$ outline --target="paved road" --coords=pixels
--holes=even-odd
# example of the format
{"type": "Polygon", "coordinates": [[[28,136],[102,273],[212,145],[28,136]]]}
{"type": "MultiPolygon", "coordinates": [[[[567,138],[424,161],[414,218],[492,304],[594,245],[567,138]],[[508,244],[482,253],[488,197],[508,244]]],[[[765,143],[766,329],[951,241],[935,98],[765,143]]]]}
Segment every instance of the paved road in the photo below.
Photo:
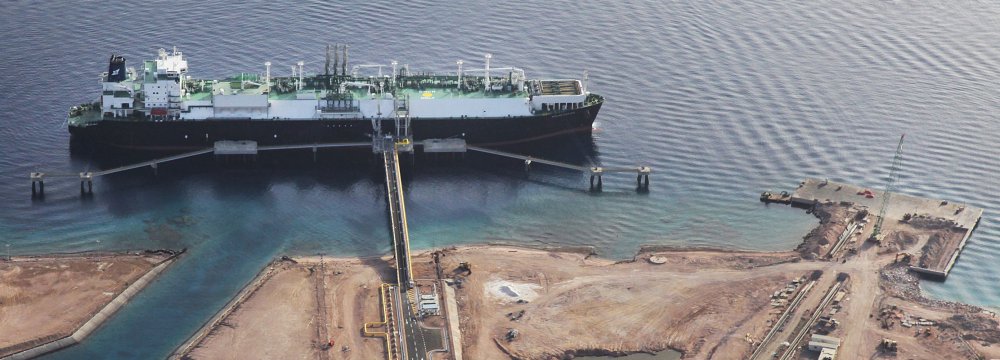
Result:
{"type": "Polygon", "coordinates": [[[419,326],[417,318],[408,304],[403,304],[403,318],[407,329],[405,342],[408,350],[406,358],[410,360],[426,360],[430,358],[427,354],[431,350],[441,348],[442,340],[440,331],[425,329],[419,326]]]}

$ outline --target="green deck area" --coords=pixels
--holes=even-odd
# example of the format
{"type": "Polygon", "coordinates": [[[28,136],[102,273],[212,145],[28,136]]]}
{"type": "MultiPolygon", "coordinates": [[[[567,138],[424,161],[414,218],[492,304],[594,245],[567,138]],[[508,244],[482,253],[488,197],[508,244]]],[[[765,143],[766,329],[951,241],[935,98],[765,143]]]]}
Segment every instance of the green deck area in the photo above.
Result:
{"type": "Polygon", "coordinates": [[[190,92],[188,93],[189,97],[184,100],[189,101],[198,101],[209,100],[213,97],[211,92],[204,92],[198,91],[200,92],[190,92]]]}
{"type": "Polygon", "coordinates": [[[495,92],[485,93],[481,91],[473,92],[462,91],[452,88],[433,88],[424,90],[416,89],[400,89],[396,92],[401,96],[408,96],[412,99],[435,99],[458,98],[464,98],[468,99],[475,98],[519,98],[528,97],[528,92],[495,92]]]}
{"type": "Polygon", "coordinates": [[[283,93],[271,92],[268,94],[268,98],[274,100],[294,100],[297,98],[297,94],[293,92],[287,93],[283,93]]]}
{"type": "Polygon", "coordinates": [[[102,115],[100,110],[94,109],[88,109],[82,111],[78,114],[74,116],[70,115],[67,119],[67,124],[73,126],[77,126],[89,123],[97,122],[102,120],[102,115]]]}
{"type": "MultiPolygon", "coordinates": [[[[530,96],[527,91],[495,91],[491,92],[462,90],[432,81],[421,81],[419,88],[413,86],[396,88],[395,93],[398,97],[409,96],[410,99],[481,98],[522,98],[530,96]]],[[[242,94],[251,94],[256,95],[264,93],[265,87],[256,85],[263,83],[263,79],[256,76],[237,76],[218,80],[206,79],[193,79],[187,80],[188,84],[196,84],[193,89],[189,86],[188,93],[192,95],[191,100],[207,99],[212,94],[224,93],[225,95],[242,94]],[[251,81],[244,84],[243,88],[240,87],[241,80],[251,81]]],[[[271,79],[271,90],[268,95],[268,99],[281,100],[291,100],[297,98],[297,91],[287,89],[297,83],[297,78],[276,77],[271,79]],[[281,91],[280,83],[285,85],[285,90],[281,91]]],[[[316,98],[322,98],[331,92],[337,92],[337,85],[323,88],[311,86],[315,78],[306,78],[304,86],[299,92],[316,92],[316,98]]],[[[378,91],[367,86],[346,86],[345,91],[355,99],[371,98],[372,94],[378,91]]],[[[368,78],[350,78],[346,81],[368,83],[368,78]]],[[[391,92],[387,85],[385,92],[391,92]]]]}
{"type": "MultiPolygon", "coordinates": [[[[320,100],[320,106],[333,107],[345,107],[357,111],[356,104],[351,100],[375,99],[382,90],[398,99],[420,100],[441,99],[528,99],[532,94],[545,95],[574,95],[582,93],[577,80],[532,80],[517,84],[529,90],[521,91],[513,87],[512,80],[501,77],[491,79],[490,84],[495,88],[505,88],[498,91],[484,91],[486,79],[480,76],[462,76],[463,89],[458,89],[459,76],[419,75],[398,77],[393,85],[390,78],[315,75],[306,77],[274,77],[270,79],[270,87],[266,86],[264,79],[260,74],[244,73],[221,79],[179,79],[174,75],[157,74],[156,61],[149,60],[144,62],[141,79],[129,79],[121,85],[131,87],[135,95],[135,109],[142,111],[142,86],[164,79],[181,80],[186,94],[181,97],[181,101],[204,102],[213,100],[214,96],[227,95],[267,95],[268,100],[320,100]],[[302,90],[297,90],[301,78],[302,90]],[[323,102],[324,98],[331,102],[323,102]]],[[[78,109],[68,119],[69,124],[86,124],[101,120],[100,104],[96,108],[78,109]]],[[[584,101],[586,105],[602,102],[603,98],[595,94],[588,94],[584,101]]],[[[128,91],[116,90],[106,90],[104,94],[119,97],[129,97],[128,91]]],[[[137,113],[132,116],[139,120],[141,116],[137,113]]]]}

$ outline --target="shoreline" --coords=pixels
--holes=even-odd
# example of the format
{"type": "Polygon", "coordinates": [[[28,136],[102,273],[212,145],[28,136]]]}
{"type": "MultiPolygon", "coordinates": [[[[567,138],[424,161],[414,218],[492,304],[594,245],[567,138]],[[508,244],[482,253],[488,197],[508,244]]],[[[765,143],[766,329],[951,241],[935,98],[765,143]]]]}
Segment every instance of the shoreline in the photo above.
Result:
{"type": "MultiPolygon", "coordinates": [[[[712,262],[712,266],[755,273],[758,269],[771,268],[802,262],[806,263],[792,268],[799,269],[811,264],[818,268],[829,269],[843,263],[861,261],[875,267],[878,280],[876,284],[859,280],[862,287],[868,286],[893,288],[883,293],[876,288],[865,295],[878,299],[879,305],[885,301],[911,303],[915,306],[966,314],[988,311],[984,307],[953,301],[928,298],[919,285],[921,276],[902,267],[906,278],[898,284],[893,283],[885,274],[901,267],[887,264],[884,251],[867,260],[858,257],[855,252],[846,251],[835,258],[832,251],[823,256],[803,251],[806,246],[811,250],[839,247],[845,240],[827,242],[828,237],[840,235],[843,218],[854,217],[853,212],[818,207],[810,211],[818,220],[817,226],[802,237],[802,241],[794,247],[786,250],[753,250],[719,247],[647,244],[640,245],[629,259],[619,260],[598,254],[595,246],[556,246],[536,244],[520,244],[489,242],[473,243],[415,250],[413,256],[416,260],[457,255],[465,253],[492,254],[494,258],[504,258],[509,253],[520,253],[507,258],[512,261],[532,257],[569,258],[578,265],[587,268],[604,268],[611,272],[620,267],[651,266],[669,265],[659,268],[666,272],[698,273],[702,261],[712,262]],[[672,258],[674,262],[650,258],[658,256],[672,258]],[[894,288],[907,288],[897,292],[894,288]]],[[[689,343],[685,346],[674,346],[669,343],[659,342],[638,347],[626,346],[582,346],[544,355],[568,357],[591,355],[621,356],[629,354],[674,351],[681,353],[683,358],[704,356],[706,351],[717,356],[716,350],[732,355],[732,349],[721,350],[719,344],[689,343]]],[[[381,255],[334,257],[323,255],[322,258],[332,261],[351,261],[362,263],[374,260],[385,261],[391,258],[391,253],[381,255]]],[[[523,349],[513,349],[494,336],[489,343],[508,357],[520,358],[526,355],[523,349]]],[[[740,326],[760,320],[759,315],[752,314],[739,321],[740,326]]],[[[291,257],[299,261],[315,261],[322,257],[317,255],[291,257]]],[[[460,305],[466,306],[467,296],[459,293],[460,305]]],[[[461,317],[463,322],[477,319],[466,314],[461,317]]],[[[766,307],[756,307],[750,313],[762,313],[766,307]]],[[[470,332],[462,322],[462,337],[470,332]]],[[[463,352],[469,345],[469,339],[463,339],[463,352]]],[[[970,349],[976,348],[967,342],[966,346],[970,349]]],[[[471,341],[481,347],[483,342],[471,341]]],[[[736,346],[731,343],[722,347],[736,346]]],[[[988,352],[992,350],[984,343],[988,352]]]]}
{"type": "Polygon", "coordinates": [[[268,263],[245,285],[240,289],[238,293],[225,304],[220,310],[216,312],[194,333],[189,337],[168,356],[167,359],[182,359],[188,357],[191,351],[197,348],[206,338],[210,336],[214,329],[230,315],[242,304],[250,298],[275,272],[275,265],[283,260],[281,257],[268,263]]]}
{"type": "MultiPolygon", "coordinates": [[[[67,252],[42,253],[22,255],[12,255],[12,262],[25,262],[45,260],[87,258],[96,259],[123,256],[156,255],[179,255],[184,253],[188,250],[186,248],[181,250],[163,249],[135,250],[107,251],[109,250],[89,251],[67,252]]],[[[0,263],[7,261],[4,256],[0,256],[0,263]]]]}
{"type": "MultiPolygon", "coordinates": [[[[694,280],[679,283],[682,289],[693,284],[694,288],[716,286],[721,283],[736,287],[740,285],[725,282],[731,280],[710,274],[736,270],[743,274],[743,282],[759,282],[758,289],[771,287],[778,271],[790,277],[793,272],[805,280],[805,274],[812,273],[813,282],[821,278],[827,279],[822,287],[829,285],[831,276],[823,276],[824,272],[837,275],[837,288],[844,284],[844,278],[852,278],[850,292],[863,299],[849,303],[849,309],[842,310],[851,318],[845,319],[856,334],[851,334],[850,341],[857,344],[870,344],[871,330],[866,322],[860,320],[865,311],[876,311],[873,306],[877,302],[880,308],[884,302],[904,302],[919,307],[966,315],[978,313],[987,313],[983,307],[954,301],[931,299],[925,295],[919,285],[922,277],[904,267],[897,266],[898,255],[906,255],[907,265],[912,254],[904,253],[908,250],[922,252],[928,236],[938,229],[908,222],[909,217],[888,222],[884,237],[877,240],[875,248],[861,237],[867,227],[869,215],[867,207],[846,201],[832,201],[828,199],[822,203],[816,201],[806,211],[817,218],[817,225],[803,236],[798,244],[785,250],[754,250],[750,249],[702,246],[642,244],[633,253],[631,258],[616,259],[599,254],[595,245],[576,245],[556,246],[544,244],[524,244],[488,241],[422,249],[413,252],[416,271],[422,271],[426,278],[433,278],[428,274],[436,274],[437,278],[455,286],[462,320],[459,324],[461,335],[471,337],[462,341],[463,352],[476,356],[493,356],[489,349],[483,349],[484,344],[492,343],[501,353],[513,358],[533,358],[539,356],[572,357],[584,355],[619,355],[655,352],[670,350],[680,352],[684,357],[693,356],[698,359],[707,352],[709,357],[742,355],[749,345],[736,343],[727,339],[735,336],[734,331],[746,331],[747,341],[752,345],[749,349],[759,350],[768,345],[766,342],[757,347],[752,336],[759,331],[758,325],[746,325],[766,321],[767,328],[778,327],[767,320],[774,309],[769,310],[765,303],[761,303],[755,289],[745,289],[734,292],[715,291],[713,300],[701,300],[711,309],[711,303],[719,299],[727,299],[742,311],[728,315],[738,318],[723,338],[718,338],[716,332],[725,330],[689,322],[681,324],[680,328],[689,327],[694,334],[678,336],[689,341],[673,340],[668,341],[651,339],[635,342],[610,344],[598,338],[595,342],[553,348],[550,344],[540,343],[529,346],[507,339],[505,343],[495,332],[495,326],[507,327],[512,325],[483,318],[497,317],[488,310],[478,310],[482,305],[502,313],[509,310],[523,314],[525,308],[485,303],[490,297],[489,292],[494,285],[485,286],[481,282],[506,277],[499,286],[511,292],[527,289],[519,286],[540,287],[543,296],[548,296],[551,290],[559,297],[559,286],[585,281],[582,286],[597,289],[607,288],[607,284],[630,283],[645,287],[641,282],[635,282],[636,275],[627,275],[623,278],[601,278],[595,271],[615,274],[627,270],[654,273],[646,278],[668,282],[673,281],[659,276],[663,273],[684,275],[694,280]],[[454,261],[454,257],[472,256],[477,267],[485,263],[485,271],[477,268],[475,277],[470,269],[467,275],[460,275],[452,271],[449,276],[443,276],[442,268],[462,268],[454,261]],[[470,292],[462,289],[462,281],[469,281],[472,287],[485,293],[470,292]],[[566,266],[574,269],[551,268],[551,263],[569,261],[566,266]],[[468,322],[486,322],[485,328],[469,327],[468,322]],[[921,240],[900,239],[901,236],[926,237],[921,240]],[[896,258],[889,265],[890,253],[896,253],[896,258]],[[490,263],[498,261],[507,262],[499,267],[490,263]],[[762,276],[772,276],[768,282],[762,282],[762,276]],[[436,270],[430,270],[428,263],[433,263],[436,270]],[[520,273],[509,268],[522,269],[520,273]],[[493,334],[481,332],[490,329],[493,334]],[[864,274],[869,270],[876,275],[864,274]],[[903,273],[893,272],[903,268],[903,273]],[[490,279],[482,278],[484,272],[490,279]],[[854,267],[845,265],[850,261],[854,267]],[[860,338],[862,331],[866,338],[860,338]],[[510,257],[509,253],[519,253],[510,257]]],[[[231,316],[241,303],[251,297],[268,279],[260,275],[249,284],[182,346],[177,349],[185,354],[207,337],[222,320],[231,316]]],[[[285,259],[292,262],[321,263],[324,259],[334,262],[348,262],[368,267],[387,268],[392,253],[384,253],[379,255],[334,257],[323,255],[283,256],[270,262],[262,272],[285,259]]],[[[572,324],[581,321],[585,324],[589,317],[600,317],[601,315],[590,313],[581,317],[557,318],[572,324]]],[[[771,307],[784,308],[779,299],[772,297],[771,307]]],[[[812,310],[799,309],[792,305],[783,312],[790,313],[812,310]]],[[[981,329],[977,335],[992,337],[992,332],[981,329]]],[[[849,197],[853,195],[853,191],[845,191],[834,195],[849,197]]],[[[828,304],[825,299],[815,312],[823,311],[828,304]]],[[[985,340],[982,344],[987,352],[994,351],[985,340]]],[[[627,317],[631,315],[627,306],[625,312],[617,316],[627,317]]],[[[942,211],[924,206],[921,211],[942,211]]],[[[719,312],[729,314],[729,311],[709,310],[708,314],[719,312]]],[[[638,297],[623,301],[647,301],[638,297]]],[[[629,324],[617,324],[623,329],[631,328],[629,324]]],[[[978,351],[966,342],[966,347],[973,352],[978,351]]],[[[532,313],[545,310],[528,307],[532,313]]],[[[857,356],[865,350],[850,350],[857,356]]],[[[906,199],[911,202],[932,200],[920,199],[906,199]]],[[[720,321],[714,320],[728,325],[733,319],[720,321]]],[[[699,303],[689,303],[688,306],[700,307],[699,303]]],[[[842,185],[836,185],[835,193],[841,190],[842,185]]],[[[967,239],[974,228],[970,228],[965,237],[967,239]]],[[[699,315],[695,315],[712,319],[713,315],[699,315]]],[[[822,190],[826,183],[815,185],[822,190]]],[[[668,317],[687,316],[677,313],[668,317]]],[[[510,320],[516,321],[522,317],[518,315],[510,320]]],[[[812,319],[805,327],[812,327],[812,319]]],[[[818,299],[811,302],[819,304],[818,299]]],[[[569,342],[575,343],[571,336],[569,342]]],[[[791,334],[781,334],[786,337],[791,334]]],[[[641,309],[634,311],[641,313],[641,309]]]]}
{"type": "MultiPolygon", "coordinates": [[[[870,348],[874,331],[864,319],[879,310],[882,324],[909,318],[908,312],[886,321],[884,304],[911,306],[921,311],[955,314],[950,318],[935,318],[949,334],[962,334],[963,317],[978,321],[977,312],[997,317],[985,307],[953,301],[928,298],[919,284],[922,277],[908,266],[939,227],[909,221],[909,213],[887,223],[882,237],[872,244],[861,235],[869,225],[867,208],[856,203],[827,201],[806,209],[819,220],[794,248],[783,250],[752,250],[728,247],[641,244],[630,258],[619,260],[599,254],[595,245],[555,245],[488,241],[414,250],[414,271],[456,287],[459,322],[463,352],[475,357],[494,356],[497,350],[511,358],[611,356],[672,350],[693,358],[743,356],[748,349],[770,351],[768,340],[756,347],[761,323],[780,331],[780,337],[801,339],[803,333],[787,334],[784,323],[774,324],[771,317],[778,308],[789,314],[826,311],[828,300],[807,300],[802,309],[763,294],[781,283],[813,273],[812,281],[825,279],[819,290],[831,284],[831,274],[838,278],[830,296],[849,280],[843,291],[862,300],[850,301],[839,317],[853,333],[844,335],[852,345],[852,355],[859,356],[870,348]],[[609,326],[591,334],[566,336],[560,339],[547,339],[557,332],[545,327],[557,322],[569,328],[591,328],[593,320],[609,326]],[[645,322],[655,323],[659,338],[633,336],[614,342],[609,341],[645,322]],[[649,295],[636,294],[632,287],[664,297],[664,310],[654,313],[628,304],[649,302],[649,295]],[[525,325],[524,334],[532,340],[503,339],[497,329],[525,325]],[[599,310],[578,311],[580,298],[600,305],[607,295],[619,297],[599,310]],[[531,298],[518,298],[516,306],[503,299],[503,295],[491,295],[498,288],[510,293],[529,293],[531,298]],[[454,259],[472,258],[476,275],[466,266],[454,259]],[[453,269],[467,267],[467,276],[453,270],[444,277],[441,268],[453,269]],[[698,293],[699,299],[676,298],[676,293],[698,293]],[[537,307],[535,297],[550,302],[550,308],[537,307]],[[520,320],[526,310],[542,318],[520,320]],[[718,301],[729,301],[731,309],[721,309],[718,301]],[[904,255],[905,267],[897,264],[899,255],[904,255]],[[729,340],[745,333],[746,341],[729,340]],[[639,315],[625,323],[614,321],[639,315]],[[496,314],[506,313],[511,322],[496,314]]],[[[247,341],[233,323],[250,323],[262,314],[260,305],[248,304],[261,292],[266,304],[288,279],[277,279],[271,288],[262,290],[276,275],[291,268],[308,271],[308,280],[316,284],[315,310],[317,336],[308,347],[286,341],[282,345],[313,352],[333,348],[334,338],[328,326],[327,307],[340,311],[345,299],[323,300],[325,282],[333,276],[369,268],[385,280],[392,253],[378,255],[333,257],[325,255],[278,256],[269,262],[220,309],[169,355],[173,359],[189,357],[196,349],[211,354],[225,348],[214,335],[222,333],[228,342],[247,341]],[[325,263],[335,264],[331,274],[327,274],[325,263]],[[329,347],[317,346],[329,339],[329,347]],[[313,274],[319,264],[319,277],[313,274]]],[[[979,327],[967,335],[981,343],[963,342],[970,353],[997,353],[992,338],[1000,339],[994,329],[979,327]]],[[[89,253],[85,252],[21,256],[14,261],[113,256],[118,252],[89,253]]],[[[347,312],[362,317],[363,309],[347,306],[347,312]]],[[[817,316],[794,329],[812,328],[817,316]]],[[[354,289],[355,302],[364,297],[363,291],[354,289]]],[[[150,250],[134,254],[160,254],[162,250],[150,250]]],[[[927,345],[926,349],[943,350],[940,344],[927,345]]],[[[841,196],[854,196],[853,191],[844,191],[841,196]]],[[[963,242],[971,236],[974,226],[965,235],[963,242]]],[[[343,324],[354,326],[359,322],[350,320],[343,324]]],[[[295,314],[309,309],[300,305],[295,314]]],[[[803,296],[808,299],[824,289],[803,296]]],[[[831,318],[841,307],[830,311],[831,318]]]]}
{"type": "MultiPolygon", "coordinates": [[[[497,243],[489,242],[463,244],[414,250],[413,257],[430,255],[436,252],[457,251],[465,251],[479,249],[529,251],[544,253],[553,253],[576,254],[584,255],[586,259],[590,259],[609,262],[609,264],[621,264],[639,262],[643,256],[659,253],[704,253],[759,256],[780,255],[798,255],[805,260],[798,251],[798,247],[810,240],[804,239],[812,235],[812,231],[803,237],[803,242],[795,248],[784,250],[749,250],[737,248],[698,246],[641,244],[631,258],[617,260],[613,258],[603,256],[591,250],[598,248],[592,245],[552,246],[539,246],[528,244],[497,243]]],[[[1000,305],[994,306],[985,306],[970,304],[952,300],[938,299],[925,296],[919,285],[922,281],[934,281],[934,279],[924,277],[917,273],[912,273],[913,281],[919,292],[917,298],[909,295],[905,299],[915,301],[928,301],[946,304],[970,306],[986,310],[992,310],[1000,313],[1000,305]]],[[[380,255],[352,256],[336,256],[322,255],[324,259],[331,261],[349,261],[384,260],[391,257],[391,251],[380,255]]],[[[279,255],[266,265],[261,271],[286,258],[296,261],[316,261],[322,256],[316,255],[279,255]]],[[[776,263],[761,266],[776,265],[776,263]]],[[[819,228],[820,224],[811,231],[819,228]]]]}
{"type": "MultiPolygon", "coordinates": [[[[134,297],[155,280],[187,250],[180,251],[164,250],[151,250],[135,252],[83,252],[71,254],[64,253],[48,255],[38,255],[18,256],[6,262],[12,263],[25,262],[35,262],[47,260],[76,259],[84,259],[88,260],[105,259],[127,256],[160,255],[170,254],[154,265],[140,277],[129,284],[109,302],[103,306],[68,335],[2,356],[0,360],[13,360],[30,359],[67,348],[83,341],[110,319],[134,297]]],[[[7,348],[15,349],[36,341],[34,338],[25,342],[14,344],[7,348]]]]}
{"type": "Polygon", "coordinates": [[[376,359],[382,348],[382,338],[363,337],[359,334],[363,324],[377,319],[380,313],[378,294],[383,276],[380,272],[387,264],[382,257],[344,257],[334,258],[316,256],[299,257],[277,256],[260,270],[257,275],[195,332],[171,352],[167,359],[206,358],[327,358],[336,352],[349,359],[376,359]]]}
{"type": "MultiPolygon", "coordinates": [[[[754,251],[697,247],[652,245],[642,247],[631,260],[618,261],[593,255],[591,251],[583,251],[591,247],[541,247],[522,245],[479,243],[423,249],[414,253],[414,259],[428,260],[439,254],[452,263],[467,254],[517,263],[529,259],[545,259],[549,262],[562,261],[588,270],[590,274],[597,272],[616,273],[626,271],[662,272],[693,275],[703,271],[737,272],[756,276],[757,272],[773,273],[789,271],[800,273],[812,268],[827,269],[839,265],[839,261],[802,260],[796,251],[754,251]],[[746,258],[782,259],[795,258],[791,261],[767,262],[746,268],[746,258]],[[656,255],[683,260],[663,265],[649,261],[649,256],[656,255]],[[714,261],[706,270],[697,262],[706,258],[714,261]],[[699,265],[697,270],[683,270],[693,264],[699,265]]],[[[274,270],[278,265],[289,264],[292,269],[319,265],[321,257],[317,255],[301,256],[278,256],[266,265],[259,274],[195,333],[172,353],[171,359],[184,358],[215,336],[216,330],[229,332],[223,338],[233,337],[234,324],[260,314],[242,313],[241,307],[259,293],[272,291],[263,289],[274,274],[284,270],[274,270]],[[222,323],[229,324],[225,330],[218,326],[222,323]]],[[[563,358],[586,356],[618,356],[631,354],[673,351],[680,353],[683,358],[704,358],[706,353],[721,356],[739,354],[743,346],[733,339],[723,344],[698,342],[676,347],[669,342],[658,341],[637,347],[623,344],[603,346],[596,344],[544,354],[563,358]]],[[[976,305],[928,299],[915,284],[919,282],[919,277],[902,267],[892,265],[878,266],[879,288],[889,282],[882,274],[895,269],[902,269],[908,277],[912,288],[910,293],[888,291],[883,295],[876,296],[881,302],[900,303],[911,303],[915,306],[944,311],[951,310],[967,314],[984,310],[976,305]],[[913,290],[917,290],[916,297],[910,296],[913,290]]],[[[338,257],[322,256],[322,262],[334,268],[336,274],[358,267],[387,267],[389,254],[379,256],[352,256],[338,257]]],[[[473,291],[459,287],[455,292],[460,307],[461,337],[469,333],[466,322],[477,321],[475,316],[469,317],[469,296],[479,296],[473,291]]],[[[531,353],[493,337],[488,344],[513,358],[536,358],[531,353]]],[[[741,329],[761,321],[767,307],[754,307],[744,309],[749,314],[741,319],[734,319],[736,326],[741,329]]],[[[463,337],[461,345],[464,353],[471,342],[482,349],[483,344],[463,337]]],[[[550,279],[556,283],[576,281],[577,276],[566,276],[562,280],[550,279]]],[[[335,300],[330,306],[336,310],[341,304],[335,300]]],[[[481,349],[479,353],[473,351],[471,356],[482,355],[481,349]]],[[[822,270],[834,275],[835,270],[822,270]]],[[[680,330],[692,325],[680,325],[680,330]]],[[[723,338],[733,337],[738,334],[730,334],[723,338]]],[[[696,325],[703,335],[705,330],[696,325]]],[[[475,272],[488,272],[477,268],[475,272]]],[[[450,282],[453,278],[441,279],[450,282]]]]}

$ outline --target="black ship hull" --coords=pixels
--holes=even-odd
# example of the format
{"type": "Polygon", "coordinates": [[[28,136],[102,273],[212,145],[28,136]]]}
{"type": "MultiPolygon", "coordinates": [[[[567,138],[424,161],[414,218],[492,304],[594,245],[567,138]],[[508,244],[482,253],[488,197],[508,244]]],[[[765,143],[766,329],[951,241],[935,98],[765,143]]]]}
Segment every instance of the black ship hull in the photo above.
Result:
{"type": "MultiPolygon", "coordinates": [[[[176,152],[210,148],[218,140],[255,140],[259,146],[371,141],[373,128],[371,119],[301,120],[257,120],[219,119],[221,120],[169,121],[104,120],[85,126],[69,126],[73,145],[161,152],[176,152]]],[[[567,112],[526,117],[484,118],[416,119],[411,120],[411,129],[414,140],[453,138],[463,138],[470,144],[485,146],[508,146],[521,143],[545,141],[565,135],[577,135],[589,132],[602,104],[601,103],[567,112]]],[[[382,120],[382,133],[394,133],[394,120],[382,120]]]]}

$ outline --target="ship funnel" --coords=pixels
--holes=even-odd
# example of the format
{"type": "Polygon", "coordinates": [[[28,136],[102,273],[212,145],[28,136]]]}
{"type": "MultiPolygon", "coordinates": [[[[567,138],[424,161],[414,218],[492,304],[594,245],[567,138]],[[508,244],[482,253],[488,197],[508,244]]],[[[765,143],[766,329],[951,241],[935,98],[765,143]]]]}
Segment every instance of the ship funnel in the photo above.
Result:
{"type": "Polygon", "coordinates": [[[113,54],[109,60],[109,64],[108,75],[106,81],[109,82],[120,82],[126,80],[126,75],[125,58],[120,55],[113,54]]]}

